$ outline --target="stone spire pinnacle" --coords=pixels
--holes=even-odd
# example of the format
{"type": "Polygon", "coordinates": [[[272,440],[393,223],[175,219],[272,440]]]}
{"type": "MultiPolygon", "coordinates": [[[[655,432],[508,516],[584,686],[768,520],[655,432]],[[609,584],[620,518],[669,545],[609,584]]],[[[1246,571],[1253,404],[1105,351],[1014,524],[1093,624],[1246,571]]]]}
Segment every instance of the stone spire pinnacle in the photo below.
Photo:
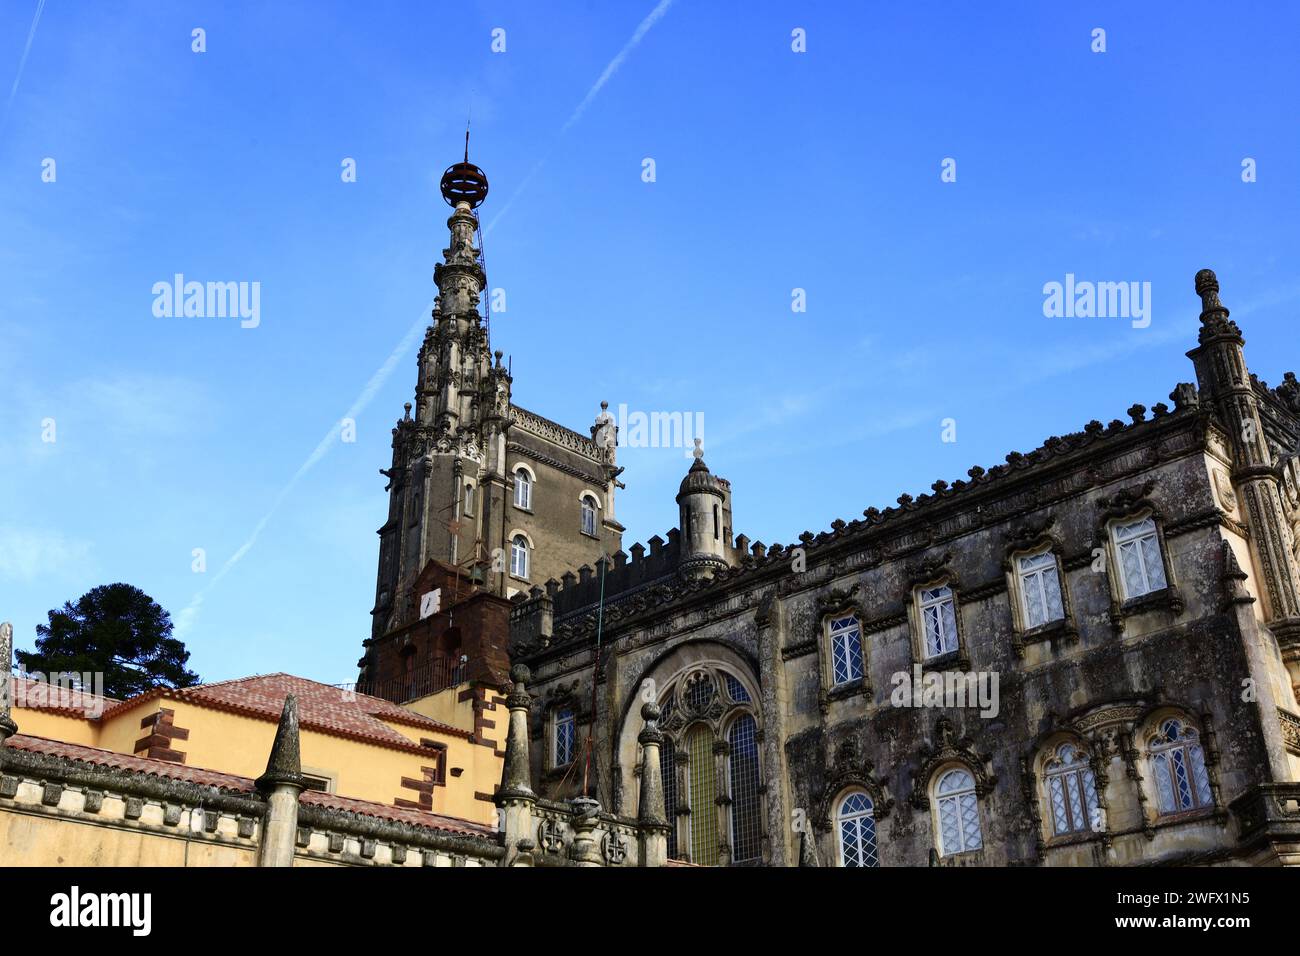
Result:
{"type": "Polygon", "coordinates": [[[1200,315],[1202,326],[1199,336],[1200,343],[1205,344],[1208,340],[1222,336],[1233,337],[1240,340],[1242,336],[1239,327],[1229,319],[1229,311],[1222,303],[1219,297],[1219,286],[1216,274],[1211,269],[1202,269],[1195,275],[1195,288],[1202,301],[1202,311],[1200,315]]]}
{"type": "Polygon", "coordinates": [[[526,684],[532,675],[526,665],[518,664],[511,668],[510,677],[515,685],[506,700],[509,713],[509,719],[501,787],[497,797],[506,797],[532,799],[535,795],[531,787],[531,777],[529,753],[528,714],[531,698],[526,689],[526,684]]]}
{"type": "Polygon", "coordinates": [[[298,713],[296,697],[290,693],[286,698],[268,761],[266,771],[256,782],[258,789],[265,792],[280,786],[295,786],[302,789],[306,783],[301,771],[300,739],[298,713]]]}
{"type": "Polygon", "coordinates": [[[0,743],[17,733],[17,727],[11,716],[12,678],[12,624],[3,621],[0,625],[0,743]]]}

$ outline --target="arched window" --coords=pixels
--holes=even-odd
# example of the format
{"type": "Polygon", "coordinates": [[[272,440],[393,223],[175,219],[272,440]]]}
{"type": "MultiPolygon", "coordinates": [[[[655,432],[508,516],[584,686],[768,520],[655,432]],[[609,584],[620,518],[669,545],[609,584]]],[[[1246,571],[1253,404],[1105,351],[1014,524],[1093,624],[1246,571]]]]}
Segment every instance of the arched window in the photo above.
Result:
{"type": "Polygon", "coordinates": [[[690,840],[691,860],[699,865],[712,866],[718,863],[718,837],[717,818],[715,810],[718,796],[716,768],[713,752],[713,731],[707,725],[696,725],[687,735],[688,768],[691,815],[690,840]]]}
{"type": "Polygon", "coordinates": [[[692,666],[680,679],[670,680],[660,695],[660,727],[665,736],[659,754],[669,828],[669,858],[684,858],[700,865],[761,862],[765,830],[760,746],[760,715],[754,706],[755,688],[721,667],[705,664],[692,666]]]}
{"type": "Polygon", "coordinates": [[[1162,722],[1158,731],[1149,741],[1149,755],[1157,792],[1160,814],[1180,813],[1213,805],[1213,798],[1203,752],[1197,732],[1177,719],[1169,719],[1162,722]]]}
{"type": "Polygon", "coordinates": [[[873,802],[867,795],[859,790],[848,794],[841,800],[837,812],[837,829],[839,840],[840,865],[844,867],[876,867],[878,863],[873,802]]]}
{"type": "Polygon", "coordinates": [[[1125,599],[1130,599],[1167,588],[1167,584],[1156,525],[1150,516],[1135,521],[1113,525],[1112,532],[1121,570],[1120,578],[1125,599]]]}
{"type": "Polygon", "coordinates": [[[943,856],[979,849],[983,846],[977,796],[973,776],[964,768],[954,768],[944,773],[938,778],[935,788],[935,801],[937,810],[939,834],[939,854],[943,856]]]}
{"type": "Polygon", "coordinates": [[[516,507],[530,511],[532,507],[532,499],[533,481],[532,477],[526,469],[518,468],[515,473],[514,503],[516,507]]]}
{"type": "Polygon", "coordinates": [[[728,735],[732,834],[732,862],[757,861],[761,856],[761,832],[759,794],[758,746],[755,719],[746,712],[732,722],[728,735]]]}
{"type": "Polygon", "coordinates": [[[1062,743],[1044,763],[1044,780],[1048,804],[1051,808],[1053,836],[1081,833],[1100,828],[1100,810],[1093,772],[1085,755],[1070,743],[1062,743]]]}
{"type": "Polygon", "coordinates": [[[517,535],[512,539],[511,548],[511,563],[510,570],[512,575],[518,578],[527,579],[529,575],[530,551],[527,539],[522,535],[517,535]]]}
{"type": "Polygon", "coordinates": [[[592,536],[596,536],[596,505],[592,498],[584,496],[581,500],[581,527],[582,533],[592,536]]]}
{"type": "Polygon", "coordinates": [[[473,516],[474,510],[474,500],[475,496],[474,489],[474,484],[471,482],[467,482],[464,487],[463,515],[468,516],[473,516]]]}

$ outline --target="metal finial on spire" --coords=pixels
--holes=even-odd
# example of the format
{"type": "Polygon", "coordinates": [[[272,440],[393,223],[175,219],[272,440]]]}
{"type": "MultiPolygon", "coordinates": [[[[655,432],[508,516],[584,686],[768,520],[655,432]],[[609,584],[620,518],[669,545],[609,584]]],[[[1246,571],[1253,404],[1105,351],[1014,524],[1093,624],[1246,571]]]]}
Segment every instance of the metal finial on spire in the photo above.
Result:
{"type": "Polygon", "coordinates": [[[468,161],[469,126],[467,121],[464,161],[451,166],[444,172],[440,184],[440,190],[445,202],[454,207],[461,202],[466,202],[474,209],[486,199],[489,188],[487,177],[481,169],[468,161]]]}

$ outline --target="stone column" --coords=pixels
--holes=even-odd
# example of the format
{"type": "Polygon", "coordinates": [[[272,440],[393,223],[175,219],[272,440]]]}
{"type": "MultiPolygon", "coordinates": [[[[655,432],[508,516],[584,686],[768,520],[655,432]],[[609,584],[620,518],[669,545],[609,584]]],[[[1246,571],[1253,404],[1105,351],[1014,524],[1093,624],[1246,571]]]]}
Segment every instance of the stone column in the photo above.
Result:
{"type": "Polygon", "coordinates": [[[17,733],[17,727],[11,716],[12,680],[12,624],[3,621],[0,625],[0,744],[10,737],[17,733]]]}
{"type": "Polygon", "coordinates": [[[652,702],[642,705],[641,714],[646,724],[637,739],[642,747],[642,756],[638,810],[638,827],[641,846],[640,858],[642,866],[655,867],[666,865],[670,822],[666,817],[665,794],[661,771],[660,753],[664,738],[657,724],[661,709],[652,702]]]}
{"type": "Polygon", "coordinates": [[[515,686],[506,699],[509,716],[502,780],[494,800],[499,810],[507,854],[502,865],[527,865],[535,844],[533,833],[533,810],[537,797],[531,786],[531,777],[528,720],[531,698],[526,689],[526,684],[532,675],[526,665],[518,664],[511,668],[511,679],[515,686]]]}
{"type": "Polygon", "coordinates": [[[600,805],[598,801],[588,796],[579,796],[569,801],[572,808],[572,825],[575,833],[569,852],[570,859],[576,866],[597,867],[602,865],[601,851],[596,838],[596,833],[599,823],[600,805]]]}
{"type": "Polygon", "coordinates": [[[265,773],[256,782],[257,789],[265,797],[268,807],[263,821],[258,862],[259,867],[291,867],[293,863],[298,817],[299,797],[306,784],[301,769],[299,726],[295,695],[287,695],[265,773]]]}
{"type": "Polygon", "coordinates": [[[779,599],[770,595],[761,604],[755,616],[758,633],[759,678],[763,723],[761,742],[763,781],[765,785],[766,831],[766,862],[773,866],[790,866],[790,853],[787,837],[790,827],[788,788],[784,749],[787,688],[781,650],[784,639],[779,599]]]}

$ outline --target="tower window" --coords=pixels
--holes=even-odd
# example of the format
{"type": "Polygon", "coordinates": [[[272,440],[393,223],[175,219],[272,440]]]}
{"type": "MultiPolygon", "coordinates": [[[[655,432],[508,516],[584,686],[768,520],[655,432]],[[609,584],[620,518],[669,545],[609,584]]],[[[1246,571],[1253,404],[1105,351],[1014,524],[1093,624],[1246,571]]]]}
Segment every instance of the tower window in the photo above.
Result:
{"type": "Polygon", "coordinates": [[[720,537],[720,526],[719,507],[715,504],[713,507],[713,529],[715,541],[720,537]]]}
{"type": "Polygon", "coordinates": [[[527,539],[522,535],[517,535],[512,539],[511,548],[511,562],[510,571],[513,576],[522,579],[528,579],[530,567],[530,551],[527,539]]]}
{"type": "Polygon", "coordinates": [[[472,516],[474,512],[474,506],[475,490],[472,482],[467,482],[464,487],[463,515],[472,516]]]}
{"type": "Polygon", "coordinates": [[[532,510],[533,482],[531,475],[524,469],[520,468],[515,473],[514,503],[516,507],[526,510],[532,510]]]}
{"type": "Polygon", "coordinates": [[[589,497],[583,497],[581,500],[581,527],[582,533],[591,536],[596,536],[596,507],[594,501],[589,497]]]}
{"type": "Polygon", "coordinates": [[[1154,520],[1150,516],[1128,523],[1114,525],[1112,534],[1121,570],[1121,580],[1124,597],[1130,599],[1163,589],[1167,587],[1160,545],[1154,520]]]}

